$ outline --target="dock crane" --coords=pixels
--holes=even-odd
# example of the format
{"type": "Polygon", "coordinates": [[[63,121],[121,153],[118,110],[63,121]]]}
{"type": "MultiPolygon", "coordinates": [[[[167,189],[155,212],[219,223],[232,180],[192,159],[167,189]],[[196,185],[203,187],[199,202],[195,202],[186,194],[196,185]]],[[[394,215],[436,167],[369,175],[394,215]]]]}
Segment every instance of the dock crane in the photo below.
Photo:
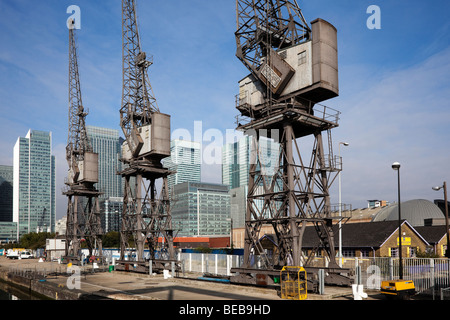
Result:
{"type": "Polygon", "coordinates": [[[337,32],[335,27],[323,19],[316,19],[308,25],[296,0],[236,0],[236,56],[251,73],[239,82],[239,91],[236,107],[240,114],[237,118],[237,129],[251,136],[255,161],[250,164],[245,229],[244,261],[241,267],[231,269],[235,274],[231,282],[272,285],[284,266],[300,266],[313,275],[307,279],[317,278],[318,268],[312,267],[312,258],[317,254],[323,254],[329,262],[326,270],[328,283],[349,284],[348,271],[341,268],[336,264],[333,225],[344,218],[332,215],[329,188],[342,168],[342,159],[333,155],[331,135],[331,130],[339,126],[339,111],[323,106],[321,102],[339,95],[338,77],[337,32]],[[264,175],[264,161],[260,157],[260,137],[277,138],[279,145],[279,157],[272,176],[264,175]],[[317,245],[306,256],[303,252],[303,237],[307,225],[315,226],[317,245]],[[263,225],[273,226],[274,254],[270,256],[261,243],[263,225]],[[312,152],[308,154],[309,163],[299,147],[303,138],[312,140],[312,152]],[[327,132],[328,144],[323,143],[322,132],[327,132]],[[259,260],[259,267],[253,263],[259,260]]]}
{"type": "Polygon", "coordinates": [[[66,187],[63,193],[68,198],[65,258],[66,262],[79,263],[81,259],[81,242],[83,238],[86,242],[91,256],[97,244],[100,257],[103,248],[101,237],[102,233],[99,203],[98,198],[101,194],[94,185],[98,182],[98,154],[93,152],[87,134],[85,120],[88,113],[83,106],[80,83],[75,32],[75,19],[70,19],[69,24],[69,106],[68,139],[66,150],[66,158],[68,165],[68,175],[65,181],[66,187]]]}
{"type": "Polygon", "coordinates": [[[135,0],[122,0],[122,22],[123,82],[122,101],[120,111],[120,123],[125,139],[122,149],[122,161],[124,169],[119,173],[124,179],[124,198],[123,202],[121,236],[121,249],[120,260],[116,261],[116,270],[128,270],[131,263],[136,272],[146,272],[150,268],[155,271],[162,269],[169,262],[176,262],[173,244],[173,235],[170,203],[168,185],[168,176],[172,173],[162,166],[161,159],[170,156],[170,116],[160,112],[148,76],[148,69],[153,63],[152,58],[147,56],[142,50],[138,27],[136,4],[135,0]],[[144,247],[148,244],[150,266],[144,255],[144,247]],[[132,263],[128,257],[133,254],[128,250],[135,246],[135,257],[132,263]],[[156,191],[160,186],[160,193],[156,191]]]}

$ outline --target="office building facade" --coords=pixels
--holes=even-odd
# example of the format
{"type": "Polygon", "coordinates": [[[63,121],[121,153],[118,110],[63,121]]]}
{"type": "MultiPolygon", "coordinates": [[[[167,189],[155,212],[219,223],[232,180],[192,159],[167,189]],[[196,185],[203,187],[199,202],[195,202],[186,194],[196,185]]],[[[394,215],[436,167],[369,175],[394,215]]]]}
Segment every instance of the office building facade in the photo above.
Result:
{"type": "Polygon", "coordinates": [[[23,235],[30,232],[54,232],[55,228],[56,205],[55,196],[55,158],[52,154],[52,137],[50,132],[30,130],[25,138],[19,137],[15,145],[14,150],[13,187],[13,222],[17,222],[17,237],[19,238],[23,235]]]}
{"type": "Polygon", "coordinates": [[[13,222],[13,166],[8,166],[0,165],[0,222],[13,222]]]}
{"type": "Polygon", "coordinates": [[[122,223],[122,218],[121,218],[123,207],[123,197],[110,197],[104,201],[104,209],[105,209],[102,221],[102,228],[106,234],[107,233],[113,231],[120,232],[122,223]]]}
{"type": "Polygon", "coordinates": [[[249,172],[252,143],[252,139],[248,136],[244,136],[236,142],[224,145],[222,149],[222,184],[227,185],[232,189],[237,188],[241,186],[248,185],[249,172]]]}
{"type": "MultiPolygon", "coordinates": [[[[264,178],[266,183],[270,183],[278,169],[280,148],[279,143],[269,139],[260,138],[259,150],[256,150],[253,144],[253,140],[251,136],[244,136],[236,142],[224,145],[222,149],[222,184],[226,185],[230,187],[231,212],[231,218],[233,222],[233,228],[243,228],[245,224],[245,216],[247,208],[247,198],[250,169],[250,165],[256,161],[255,153],[258,152],[260,161],[256,163],[256,171],[260,171],[264,178]]],[[[256,205],[262,209],[264,202],[261,200],[255,200],[256,205]]],[[[280,180],[275,185],[275,189],[279,188],[283,185],[280,180]]],[[[263,190],[262,186],[256,186],[257,189],[263,190]]]]}
{"type": "Polygon", "coordinates": [[[230,202],[229,187],[224,185],[198,182],[185,182],[174,186],[174,204],[172,208],[172,222],[174,230],[174,234],[178,236],[206,236],[229,235],[231,230],[230,207],[230,202]]]}
{"type": "Polygon", "coordinates": [[[123,178],[116,173],[122,170],[122,163],[120,162],[122,138],[121,140],[118,130],[87,125],[86,128],[88,137],[94,152],[98,154],[98,182],[96,185],[97,190],[103,193],[99,197],[99,201],[101,213],[101,223],[103,232],[107,233],[111,231],[120,231],[120,227],[118,223],[120,220],[121,210],[123,203],[123,178]],[[120,205],[120,211],[117,209],[120,205]]]}
{"type": "Polygon", "coordinates": [[[251,136],[244,136],[236,142],[224,145],[222,149],[222,184],[227,185],[232,189],[248,185],[250,169],[250,165],[256,162],[257,165],[256,170],[261,172],[261,174],[268,177],[273,176],[278,169],[279,164],[280,144],[270,139],[260,138],[259,150],[256,150],[253,144],[253,140],[251,136]],[[256,160],[256,151],[259,156],[259,160],[257,163],[256,160]]]}
{"type": "Polygon", "coordinates": [[[99,171],[98,182],[95,187],[103,194],[99,198],[99,200],[105,200],[111,197],[122,197],[123,193],[122,177],[116,173],[121,170],[121,164],[120,160],[121,152],[121,144],[118,130],[98,127],[88,125],[86,128],[88,137],[94,152],[98,154],[98,173],[99,171]]]}
{"type": "Polygon", "coordinates": [[[0,222],[0,243],[5,243],[16,242],[18,238],[17,233],[17,223],[15,222],[0,222]]]}
{"type": "Polygon", "coordinates": [[[163,165],[170,170],[175,172],[168,177],[169,192],[172,194],[175,185],[186,182],[201,182],[201,144],[196,142],[181,140],[171,140],[171,156],[167,158],[163,159],[163,165]]]}

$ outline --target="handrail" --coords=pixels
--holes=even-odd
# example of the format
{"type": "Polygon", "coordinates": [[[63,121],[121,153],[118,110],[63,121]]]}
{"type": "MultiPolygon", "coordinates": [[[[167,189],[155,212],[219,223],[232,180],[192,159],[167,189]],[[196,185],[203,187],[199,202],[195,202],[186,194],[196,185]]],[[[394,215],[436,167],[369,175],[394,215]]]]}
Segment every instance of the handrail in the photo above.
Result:
{"type": "MultiPolygon", "coordinates": [[[[313,106],[311,112],[305,114],[312,118],[316,118],[338,125],[340,118],[341,112],[333,108],[324,105],[319,103],[315,103],[312,101],[305,99],[304,100],[308,101],[310,106],[313,106]]],[[[246,110],[248,114],[252,115],[252,105],[248,104],[247,100],[247,96],[241,99],[239,93],[235,97],[236,108],[246,110]]],[[[251,122],[252,118],[248,116],[245,116],[241,115],[236,116],[236,123],[238,124],[245,125],[251,122]]],[[[294,109],[300,113],[302,113],[302,110],[295,108],[294,109]]]]}

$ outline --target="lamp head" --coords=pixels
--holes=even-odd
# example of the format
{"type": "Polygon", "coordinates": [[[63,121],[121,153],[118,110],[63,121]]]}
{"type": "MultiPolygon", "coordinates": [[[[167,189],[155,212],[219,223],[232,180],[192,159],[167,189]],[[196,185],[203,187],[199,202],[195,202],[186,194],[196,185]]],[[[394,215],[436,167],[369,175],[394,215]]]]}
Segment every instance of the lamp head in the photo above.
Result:
{"type": "Polygon", "coordinates": [[[400,168],[400,163],[398,162],[394,162],[392,165],[392,169],[395,170],[399,170],[400,168]]]}
{"type": "Polygon", "coordinates": [[[443,187],[436,186],[431,188],[434,189],[432,190],[438,191],[443,187]]]}

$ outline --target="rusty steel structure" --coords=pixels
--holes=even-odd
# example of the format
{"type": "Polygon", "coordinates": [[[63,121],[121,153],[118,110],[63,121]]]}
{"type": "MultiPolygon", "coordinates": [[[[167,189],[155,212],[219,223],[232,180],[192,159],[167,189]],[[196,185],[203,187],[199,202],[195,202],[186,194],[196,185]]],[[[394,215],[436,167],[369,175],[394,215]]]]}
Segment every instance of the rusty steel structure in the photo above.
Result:
{"type": "Polygon", "coordinates": [[[333,226],[345,218],[332,213],[329,190],[342,168],[341,158],[333,154],[331,130],[339,126],[340,112],[322,105],[322,101],[338,96],[337,30],[331,24],[321,19],[316,19],[308,26],[297,1],[249,0],[236,0],[237,29],[235,33],[237,49],[236,56],[251,73],[239,82],[239,94],[236,100],[236,107],[239,112],[237,128],[252,137],[252,160],[250,164],[245,231],[244,264],[239,268],[233,268],[234,275],[231,280],[237,283],[272,284],[283,266],[302,266],[315,277],[318,269],[311,264],[313,256],[322,251],[328,260],[327,279],[328,283],[349,284],[348,270],[340,268],[336,262],[333,226]],[[263,137],[271,138],[279,143],[279,158],[272,171],[266,170],[262,147],[263,137]],[[317,246],[306,255],[303,251],[303,236],[306,226],[314,226],[317,234],[317,246]],[[261,229],[264,225],[272,226],[274,249],[270,254],[260,241],[261,229]],[[312,148],[305,153],[309,142],[312,148]]]}
{"type": "Polygon", "coordinates": [[[85,241],[91,257],[94,253],[94,249],[98,248],[98,255],[101,259],[102,251],[102,233],[100,211],[98,197],[102,194],[94,187],[98,180],[98,154],[94,153],[86,132],[85,120],[88,113],[83,107],[78,66],[78,61],[75,30],[75,22],[72,18],[69,30],[69,108],[68,141],[66,148],[66,158],[69,168],[67,177],[65,181],[66,187],[63,193],[68,198],[65,258],[67,262],[78,263],[81,258],[81,241],[85,241]]]}
{"type": "Polygon", "coordinates": [[[173,244],[173,235],[168,184],[168,176],[172,173],[160,163],[163,158],[170,156],[170,116],[160,112],[148,76],[148,69],[152,64],[152,58],[142,51],[138,27],[136,4],[134,0],[122,0],[123,84],[122,102],[120,110],[120,125],[125,137],[125,141],[122,147],[122,161],[124,169],[119,173],[125,180],[123,210],[121,216],[122,225],[121,230],[121,250],[120,259],[117,263],[117,270],[145,272],[150,268],[154,271],[162,270],[171,262],[176,262],[173,244]],[[147,246],[149,253],[148,260],[144,256],[144,251],[147,246]]]}

